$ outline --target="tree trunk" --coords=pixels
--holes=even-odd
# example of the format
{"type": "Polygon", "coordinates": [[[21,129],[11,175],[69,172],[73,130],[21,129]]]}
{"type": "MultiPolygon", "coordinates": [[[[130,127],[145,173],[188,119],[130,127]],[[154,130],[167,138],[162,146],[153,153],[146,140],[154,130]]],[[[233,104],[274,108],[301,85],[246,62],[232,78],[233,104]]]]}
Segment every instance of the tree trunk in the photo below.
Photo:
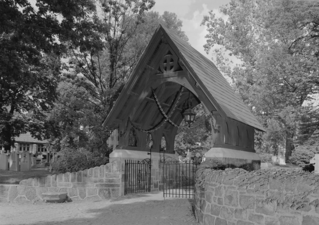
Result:
{"type": "Polygon", "coordinates": [[[11,135],[11,129],[12,129],[10,125],[8,124],[6,124],[4,129],[1,131],[4,132],[4,137],[3,135],[4,141],[3,139],[4,143],[4,148],[6,152],[10,152],[11,150],[11,146],[13,146],[13,143],[11,135]]]}
{"type": "Polygon", "coordinates": [[[286,139],[286,144],[285,149],[286,147],[285,155],[285,159],[286,163],[289,162],[289,159],[292,153],[293,147],[294,147],[293,144],[293,140],[292,142],[293,136],[294,135],[287,134],[286,139]]]}

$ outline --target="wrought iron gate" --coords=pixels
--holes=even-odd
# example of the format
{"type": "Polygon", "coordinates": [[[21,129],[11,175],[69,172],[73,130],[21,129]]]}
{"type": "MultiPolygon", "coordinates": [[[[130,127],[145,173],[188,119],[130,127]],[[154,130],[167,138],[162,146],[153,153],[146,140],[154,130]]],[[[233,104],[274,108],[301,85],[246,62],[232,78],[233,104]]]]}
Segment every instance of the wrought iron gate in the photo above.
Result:
{"type": "Polygon", "coordinates": [[[148,157],[148,159],[140,160],[141,161],[133,160],[125,160],[124,182],[124,194],[139,193],[150,192],[151,190],[151,161],[148,157]]]}
{"type": "Polygon", "coordinates": [[[163,187],[163,194],[164,198],[166,197],[181,198],[194,198],[195,175],[197,167],[196,163],[190,162],[183,162],[183,163],[173,160],[175,161],[167,161],[161,162],[163,169],[162,175],[163,187]]]}

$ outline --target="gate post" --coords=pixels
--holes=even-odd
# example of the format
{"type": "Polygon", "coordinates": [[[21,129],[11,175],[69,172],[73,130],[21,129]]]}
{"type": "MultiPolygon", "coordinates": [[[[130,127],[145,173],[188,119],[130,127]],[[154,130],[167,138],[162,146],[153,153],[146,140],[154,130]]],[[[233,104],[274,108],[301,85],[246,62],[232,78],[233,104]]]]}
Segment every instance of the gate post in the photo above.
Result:
{"type": "Polygon", "coordinates": [[[121,180],[120,185],[119,196],[123,196],[124,194],[124,166],[125,160],[120,158],[110,158],[109,161],[110,166],[112,167],[111,169],[113,173],[118,173],[120,176],[121,180]]]}

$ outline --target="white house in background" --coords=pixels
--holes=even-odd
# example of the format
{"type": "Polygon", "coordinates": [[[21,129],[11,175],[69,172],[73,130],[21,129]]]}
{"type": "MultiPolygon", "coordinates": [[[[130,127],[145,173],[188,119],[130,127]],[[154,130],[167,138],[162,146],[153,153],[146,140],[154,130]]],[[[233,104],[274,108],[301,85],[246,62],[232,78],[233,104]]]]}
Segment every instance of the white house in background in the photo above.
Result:
{"type": "MultiPolygon", "coordinates": [[[[29,132],[28,133],[22,134],[19,136],[15,138],[15,146],[11,148],[11,151],[20,151],[32,153],[34,155],[40,156],[40,158],[46,159],[47,157],[48,150],[47,146],[48,142],[47,140],[43,140],[43,141],[33,138],[29,132]]],[[[0,149],[1,151],[1,147],[0,145],[0,149]]]]}

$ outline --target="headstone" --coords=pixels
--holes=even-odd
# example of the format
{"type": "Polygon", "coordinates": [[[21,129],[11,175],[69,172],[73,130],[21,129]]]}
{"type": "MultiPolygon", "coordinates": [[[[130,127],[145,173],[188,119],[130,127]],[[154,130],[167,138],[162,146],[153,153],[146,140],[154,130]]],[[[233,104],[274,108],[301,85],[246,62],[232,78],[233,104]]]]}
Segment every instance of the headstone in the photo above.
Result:
{"type": "Polygon", "coordinates": [[[22,171],[29,171],[31,168],[31,156],[29,155],[32,155],[28,152],[22,152],[21,154],[20,169],[22,171]]]}
{"type": "Polygon", "coordinates": [[[261,163],[260,168],[263,169],[269,169],[271,167],[271,163],[265,162],[267,163],[261,163]]]}
{"type": "Polygon", "coordinates": [[[36,164],[36,156],[35,158],[32,154],[31,157],[31,167],[35,166],[36,164]]]}
{"type": "Polygon", "coordinates": [[[0,170],[8,170],[8,156],[5,154],[0,154],[0,170]]]}
{"type": "Polygon", "coordinates": [[[14,145],[13,150],[17,152],[21,151],[20,150],[20,144],[18,143],[14,143],[14,145]]]}
{"type": "Polygon", "coordinates": [[[11,152],[10,156],[9,157],[9,169],[12,171],[19,171],[19,154],[16,152],[11,152]]]}
{"type": "Polygon", "coordinates": [[[31,147],[31,153],[35,155],[37,152],[37,144],[33,144],[29,146],[31,147]]]}
{"type": "Polygon", "coordinates": [[[115,149],[119,142],[118,141],[118,131],[119,130],[115,129],[110,136],[107,141],[108,146],[112,147],[112,149],[115,149]]]}
{"type": "Polygon", "coordinates": [[[315,171],[314,169],[315,174],[319,174],[319,154],[315,154],[314,159],[314,163],[315,171]]]}
{"type": "Polygon", "coordinates": [[[283,157],[279,157],[279,165],[286,165],[285,159],[283,157]]]}
{"type": "Polygon", "coordinates": [[[185,158],[186,162],[190,162],[191,158],[191,153],[189,149],[188,148],[186,155],[186,160],[185,158]]]}
{"type": "Polygon", "coordinates": [[[280,156],[272,156],[272,161],[274,164],[285,165],[286,165],[284,157],[280,156]]]}

